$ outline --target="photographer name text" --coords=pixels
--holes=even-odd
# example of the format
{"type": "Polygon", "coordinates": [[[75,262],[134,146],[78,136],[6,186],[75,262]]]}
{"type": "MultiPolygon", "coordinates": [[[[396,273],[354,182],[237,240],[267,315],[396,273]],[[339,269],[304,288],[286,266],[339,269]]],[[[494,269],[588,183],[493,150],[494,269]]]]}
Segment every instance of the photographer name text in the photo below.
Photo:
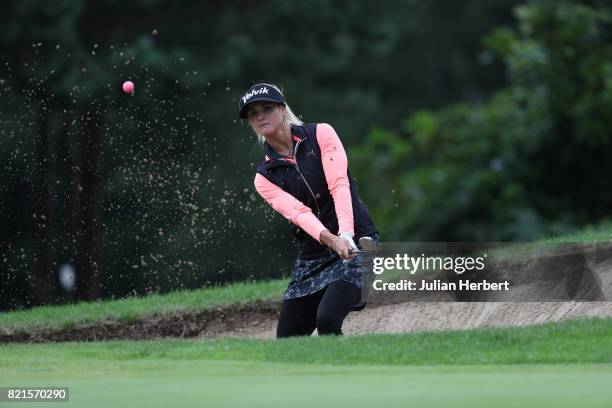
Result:
{"type": "Polygon", "coordinates": [[[381,280],[375,280],[372,285],[375,290],[394,291],[483,291],[509,291],[509,281],[497,282],[489,282],[485,280],[480,281],[460,280],[457,282],[447,282],[439,280],[425,281],[427,280],[415,281],[404,279],[396,282],[385,282],[381,280]]]}

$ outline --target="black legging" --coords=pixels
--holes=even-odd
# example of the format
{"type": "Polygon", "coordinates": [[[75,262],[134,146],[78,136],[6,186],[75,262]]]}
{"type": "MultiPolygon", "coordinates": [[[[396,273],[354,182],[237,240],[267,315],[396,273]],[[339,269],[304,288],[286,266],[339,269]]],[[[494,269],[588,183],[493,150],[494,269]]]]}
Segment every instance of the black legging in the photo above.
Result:
{"type": "Polygon", "coordinates": [[[342,335],[341,327],[345,318],[361,298],[361,289],[351,283],[343,281],[336,281],[324,288],[309,295],[297,298],[285,300],[281,310],[277,328],[277,338],[293,336],[310,336],[316,327],[319,335],[326,335],[331,334],[342,335]]]}

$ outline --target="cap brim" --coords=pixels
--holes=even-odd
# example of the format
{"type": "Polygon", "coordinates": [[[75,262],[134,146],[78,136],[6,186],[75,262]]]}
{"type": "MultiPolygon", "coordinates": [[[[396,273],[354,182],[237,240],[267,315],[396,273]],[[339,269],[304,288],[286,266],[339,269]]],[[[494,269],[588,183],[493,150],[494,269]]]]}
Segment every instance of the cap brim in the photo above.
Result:
{"type": "Polygon", "coordinates": [[[242,108],[239,113],[239,117],[242,119],[246,119],[246,108],[251,104],[255,102],[262,101],[274,102],[280,104],[284,106],[286,106],[284,102],[281,102],[276,99],[274,99],[266,97],[255,97],[245,105],[242,108]]]}

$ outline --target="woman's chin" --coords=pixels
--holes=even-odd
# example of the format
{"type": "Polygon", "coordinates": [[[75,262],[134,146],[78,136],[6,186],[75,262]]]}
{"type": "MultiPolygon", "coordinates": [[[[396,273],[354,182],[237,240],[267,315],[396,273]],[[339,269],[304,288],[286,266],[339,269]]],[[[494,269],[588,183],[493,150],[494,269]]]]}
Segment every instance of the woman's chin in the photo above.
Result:
{"type": "Polygon", "coordinates": [[[264,136],[266,136],[270,135],[274,133],[269,125],[266,125],[259,128],[259,133],[264,136]]]}

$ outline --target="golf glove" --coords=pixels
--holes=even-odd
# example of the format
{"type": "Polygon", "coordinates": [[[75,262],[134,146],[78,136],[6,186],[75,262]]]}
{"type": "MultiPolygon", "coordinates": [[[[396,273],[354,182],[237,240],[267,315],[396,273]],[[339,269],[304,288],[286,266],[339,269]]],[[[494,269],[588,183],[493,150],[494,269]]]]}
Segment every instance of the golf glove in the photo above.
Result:
{"type": "Polygon", "coordinates": [[[352,237],[352,234],[348,232],[344,232],[338,235],[343,238],[348,242],[351,249],[351,251],[358,251],[358,249],[352,237]]]}
{"type": "MultiPolygon", "coordinates": [[[[357,252],[359,250],[358,249],[352,237],[352,234],[348,232],[344,232],[338,235],[341,237],[349,244],[351,253],[357,252]]],[[[349,262],[349,260],[343,260],[343,264],[349,262]]]]}

